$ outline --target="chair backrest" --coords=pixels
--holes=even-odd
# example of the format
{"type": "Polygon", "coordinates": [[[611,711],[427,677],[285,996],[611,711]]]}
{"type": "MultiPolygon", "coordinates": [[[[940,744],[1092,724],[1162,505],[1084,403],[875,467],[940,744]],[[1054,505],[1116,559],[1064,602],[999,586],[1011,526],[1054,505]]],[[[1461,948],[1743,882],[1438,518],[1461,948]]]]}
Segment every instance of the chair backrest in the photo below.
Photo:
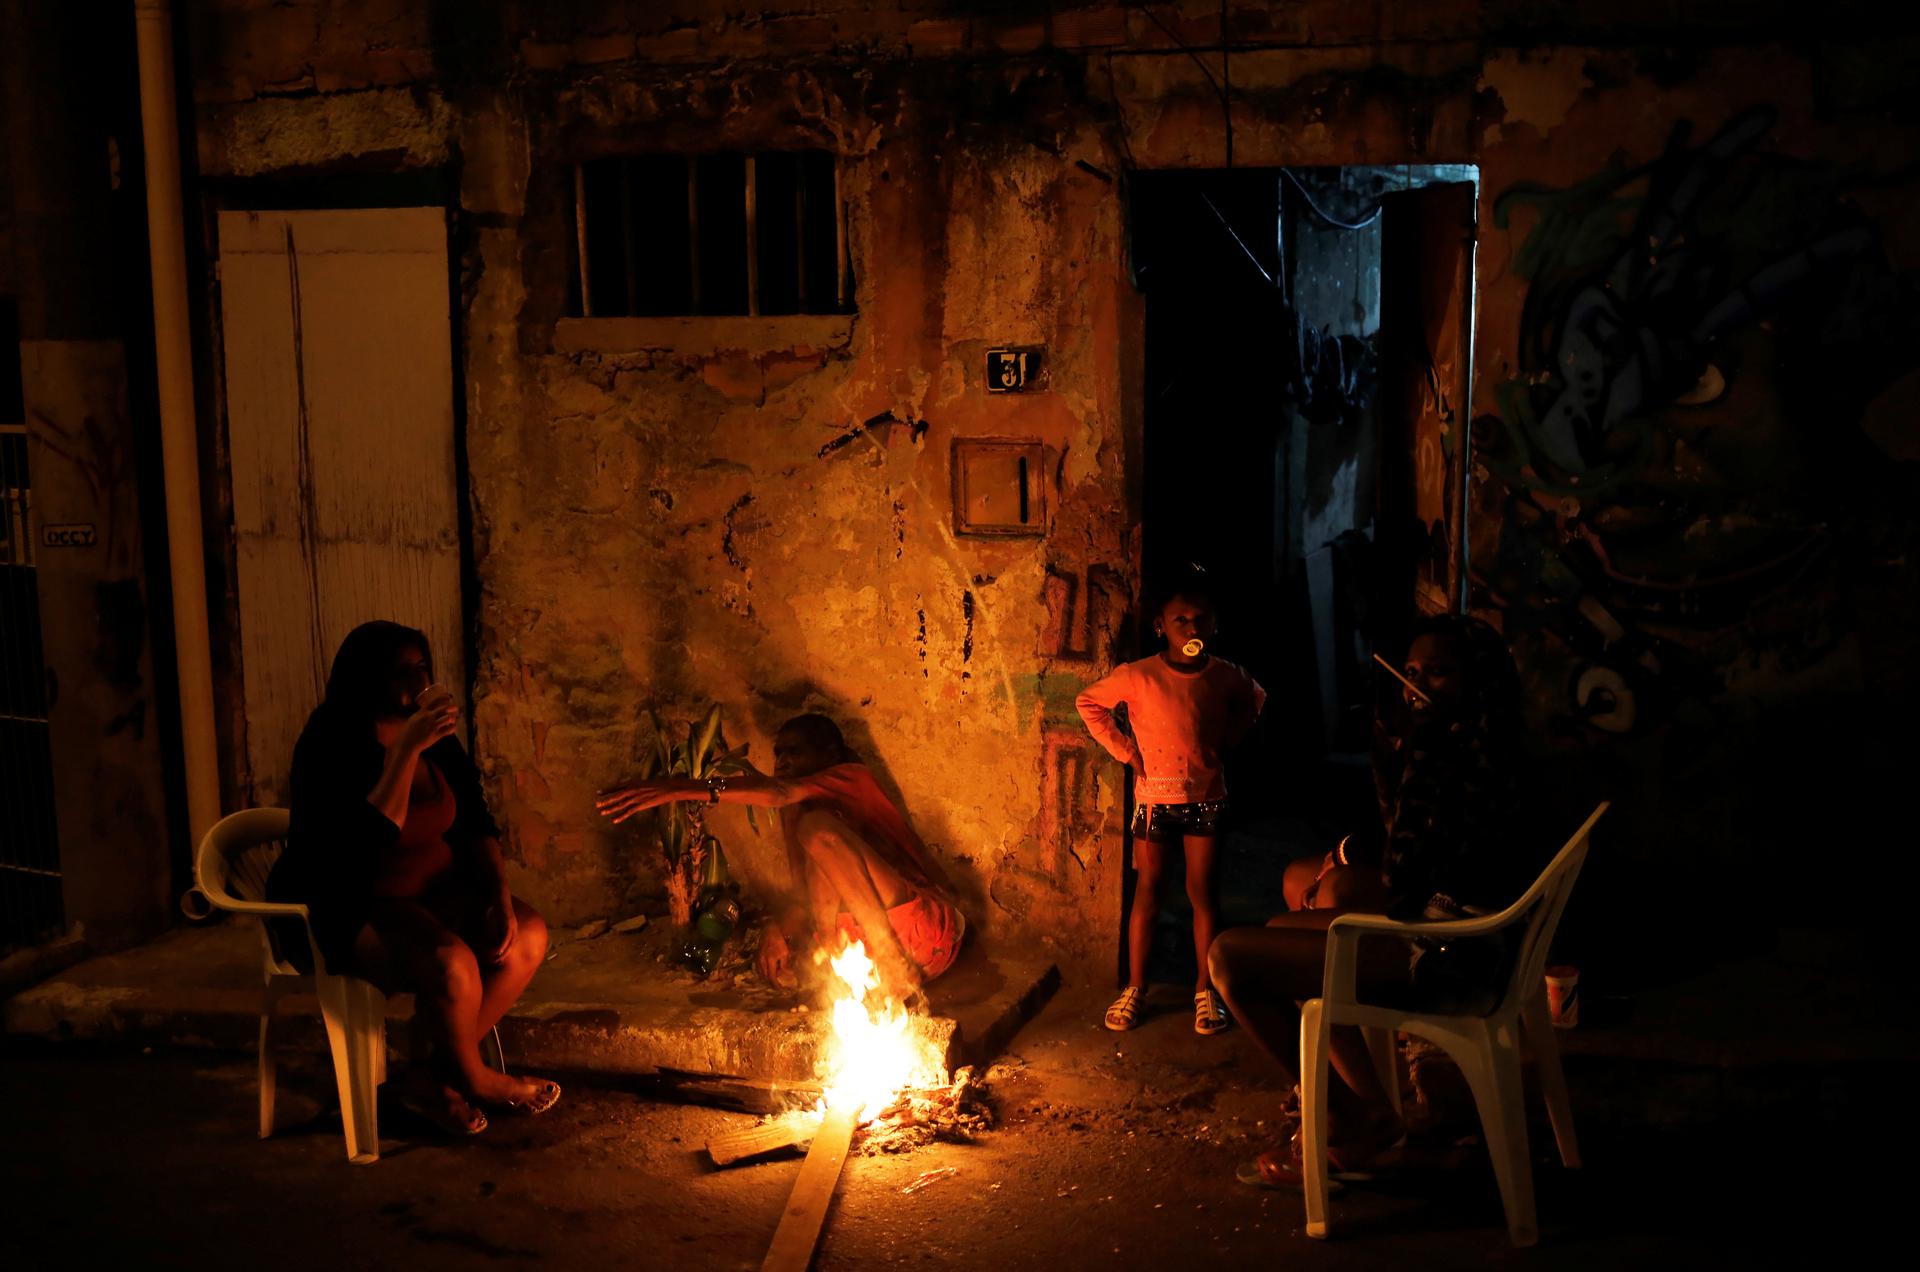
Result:
{"type": "Polygon", "coordinates": [[[246,809],[227,816],[210,829],[199,846],[195,863],[196,884],[215,907],[233,910],[236,902],[265,902],[267,878],[284,845],[290,821],[289,811],[281,808],[246,809]]]}
{"type": "Polygon", "coordinates": [[[1526,928],[1516,954],[1507,994],[1495,1011],[1523,1009],[1541,982],[1549,948],[1572,889],[1587,856],[1592,829],[1611,804],[1601,802],[1520,898],[1499,917],[1516,921],[1525,915],[1526,928]]]}

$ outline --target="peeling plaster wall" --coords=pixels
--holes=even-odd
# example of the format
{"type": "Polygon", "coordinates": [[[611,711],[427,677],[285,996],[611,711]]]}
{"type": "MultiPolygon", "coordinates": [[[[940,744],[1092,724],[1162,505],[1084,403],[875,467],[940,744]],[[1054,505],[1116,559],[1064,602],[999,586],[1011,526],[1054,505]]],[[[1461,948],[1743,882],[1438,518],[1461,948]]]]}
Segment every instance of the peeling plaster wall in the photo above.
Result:
{"type": "MultiPolygon", "coordinates": [[[[1428,4],[1229,5],[1231,111],[1218,94],[1220,5],[966,13],[843,4],[487,6],[464,26],[439,4],[265,6],[229,0],[202,7],[195,37],[202,168],[213,175],[448,166],[458,170],[469,448],[479,584],[476,746],[508,824],[518,884],[563,922],[627,906],[654,886],[631,838],[589,817],[590,795],[632,763],[646,706],[685,716],[712,699],[764,762],[768,732],[790,712],[822,707],[844,720],[935,847],[969,880],[977,917],[1041,927],[1083,953],[1109,949],[1119,897],[1118,772],[1085,743],[1071,694],[1111,660],[1135,585],[1139,301],[1126,282],[1124,189],[1082,169],[1240,166],[1477,163],[1482,172],[1475,414],[1498,417],[1500,385],[1522,367],[1530,287],[1518,274],[1534,213],[1501,208],[1501,194],[1535,183],[1560,188],[1658,155],[1679,120],[1703,139],[1748,105],[1777,106],[1768,151],[1841,169],[1893,173],[1912,158],[1915,127],[1890,93],[1899,63],[1862,7],[1852,44],[1802,50],[1787,6],[1428,4]],[[860,313],[849,323],[689,321],[673,329],[590,330],[561,321],[563,165],[640,139],[665,148],[825,143],[845,155],[860,313]],[[951,441],[972,435],[1037,437],[1048,447],[1050,534],[1044,541],[957,541],[948,516],[951,441]],[[1047,392],[990,399],[977,379],[986,347],[1027,341],[1048,346],[1047,392]],[[379,21],[358,47],[340,33],[363,7],[379,21]]],[[[1831,692],[1795,687],[1746,608],[1715,630],[1705,702],[1758,675],[1789,703],[1831,692]]],[[[1493,569],[1513,487],[1490,468],[1476,485],[1473,528],[1481,600],[1508,606],[1540,580],[1493,569]]],[[[1920,257],[1903,179],[1851,189],[1895,270],[1920,257]]],[[[1823,610],[1852,666],[1823,685],[1860,685],[1905,655],[1890,627],[1823,610]]],[[[1578,743],[1597,776],[1655,766],[1663,732],[1621,740],[1582,724],[1578,743]]],[[[727,815],[718,824],[741,873],[762,884],[778,873],[777,844],[727,815]]],[[[1548,637],[1515,633],[1547,728],[1565,658],[1548,637]]],[[[1658,825],[1686,790],[1630,780],[1647,854],[1674,850],[1658,825]]],[[[1866,413],[1881,454],[1912,455],[1911,415],[1883,405],[1866,413]]],[[[1875,596],[1912,598],[1911,571],[1874,574],[1875,596]]],[[[1724,809],[1739,786],[1731,767],[1713,779],[1704,807],[1724,809]]],[[[1709,713],[1709,733],[1726,741],[1741,724],[1709,713]]]]}
{"type": "MultiPolygon", "coordinates": [[[[815,123],[851,141],[845,176],[860,311],[850,319],[689,320],[671,325],[672,345],[637,349],[623,335],[644,323],[560,323],[574,352],[533,351],[515,371],[476,371],[470,448],[483,594],[478,724],[529,889],[566,917],[601,912],[651,885],[635,836],[588,817],[594,791],[624,774],[651,736],[644,708],[686,719],[712,699],[763,765],[778,722],[802,710],[825,709],[894,788],[928,841],[970,885],[978,918],[1024,917],[1037,896],[1070,913],[1070,934],[1117,904],[1118,773],[1094,760],[1071,714],[1071,696],[1106,660],[1048,613],[1051,579],[1130,574],[1116,331],[1131,300],[1118,267],[1120,220],[1109,187],[1071,164],[1082,153],[1110,163],[1093,138],[1065,135],[1058,157],[1021,144],[951,145],[955,121],[940,103],[899,92],[878,121],[851,119],[845,100],[824,97],[815,123]],[[967,436],[1021,436],[1044,442],[1053,533],[1045,540],[956,539],[950,517],[952,441],[967,436]],[[1024,397],[988,397],[982,382],[985,350],[1003,342],[1046,345],[1052,390],[1024,397]],[[984,217],[952,216],[955,207],[993,209],[984,217]]],[[[780,886],[785,866],[775,830],[729,808],[713,818],[737,870],[755,885],[780,886]]],[[[552,129],[607,104],[561,97],[552,129]]],[[[615,127],[649,127],[645,105],[600,116],[615,127]]],[[[483,279],[518,275],[523,261],[509,253],[483,265],[483,279]]],[[[501,280],[501,311],[520,301],[501,280]]]]}

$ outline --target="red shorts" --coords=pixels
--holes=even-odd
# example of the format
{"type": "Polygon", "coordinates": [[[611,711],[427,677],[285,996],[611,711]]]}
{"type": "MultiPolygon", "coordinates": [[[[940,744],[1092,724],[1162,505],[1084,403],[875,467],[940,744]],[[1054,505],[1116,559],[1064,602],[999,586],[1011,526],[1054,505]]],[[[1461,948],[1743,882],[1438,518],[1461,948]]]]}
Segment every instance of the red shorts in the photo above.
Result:
{"type": "MultiPolygon", "coordinates": [[[[965,919],[957,908],[930,894],[922,893],[886,911],[888,920],[903,951],[917,966],[926,980],[933,980],[949,969],[957,958],[965,935],[965,919]]],[[[843,911],[838,917],[839,929],[851,940],[863,940],[861,930],[851,914],[843,911]]]]}

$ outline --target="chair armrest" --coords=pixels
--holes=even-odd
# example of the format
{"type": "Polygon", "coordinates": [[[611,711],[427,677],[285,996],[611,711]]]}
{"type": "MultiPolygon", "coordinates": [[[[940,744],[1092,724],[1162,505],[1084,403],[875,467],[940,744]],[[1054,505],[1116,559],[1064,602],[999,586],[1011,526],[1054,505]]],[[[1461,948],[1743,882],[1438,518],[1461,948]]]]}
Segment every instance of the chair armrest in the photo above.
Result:
{"type": "Polygon", "coordinates": [[[1351,1003],[1356,1002],[1358,947],[1362,936],[1387,936],[1409,941],[1420,936],[1456,938],[1484,935],[1510,925],[1518,919],[1515,915],[1504,913],[1470,919],[1409,922],[1390,919],[1380,915],[1355,913],[1337,916],[1329,925],[1321,995],[1325,1001],[1351,1003]]]}
{"type": "Polygon", "coordinates": [[[1407,938],[1426,935],[1449,937],[1485,935],[1520,921],[1522,916],[1500,913],[1467,919],[1431,921],[1402,921],[1390,919],[1380,915],[1354,913],[1337,916],[1329,925],[1329,933],[1342,930],[1350,932],[1395,935],[1407,938]]]}
{"type": "Polygon", "coordinates": [[[261,917],[296,917],[307,923],[311,917],[308,907],[301,903],[284,903],[247,901],[221,891],[210,892],[202,888],[209,902],[218,909],[261,917]]]}

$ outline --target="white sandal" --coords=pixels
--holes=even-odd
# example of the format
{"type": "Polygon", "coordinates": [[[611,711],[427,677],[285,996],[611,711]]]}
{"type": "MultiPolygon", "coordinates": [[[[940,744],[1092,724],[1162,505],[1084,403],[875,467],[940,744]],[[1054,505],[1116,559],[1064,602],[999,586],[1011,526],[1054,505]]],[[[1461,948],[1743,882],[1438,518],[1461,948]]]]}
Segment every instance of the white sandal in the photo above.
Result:
{"type": "Polygon", "coordinates": [[[1231,1027],[1232,1022],[1226,1013],[1223,1002],[1217,992],[1209,988],[1195,992],[1194,998],[1194,1028],[1196,1033],[1203,1035],[1217,1034],[1231,1027]]]}
{"type": "Polygon", "coordinates": [[[1105,1026],[1111,1031],[1122,1032],[1133,1030],[1139,1023],[1144,987],[1128,986],[1108,1009],[1104,1017],[1105,1026]]]}

